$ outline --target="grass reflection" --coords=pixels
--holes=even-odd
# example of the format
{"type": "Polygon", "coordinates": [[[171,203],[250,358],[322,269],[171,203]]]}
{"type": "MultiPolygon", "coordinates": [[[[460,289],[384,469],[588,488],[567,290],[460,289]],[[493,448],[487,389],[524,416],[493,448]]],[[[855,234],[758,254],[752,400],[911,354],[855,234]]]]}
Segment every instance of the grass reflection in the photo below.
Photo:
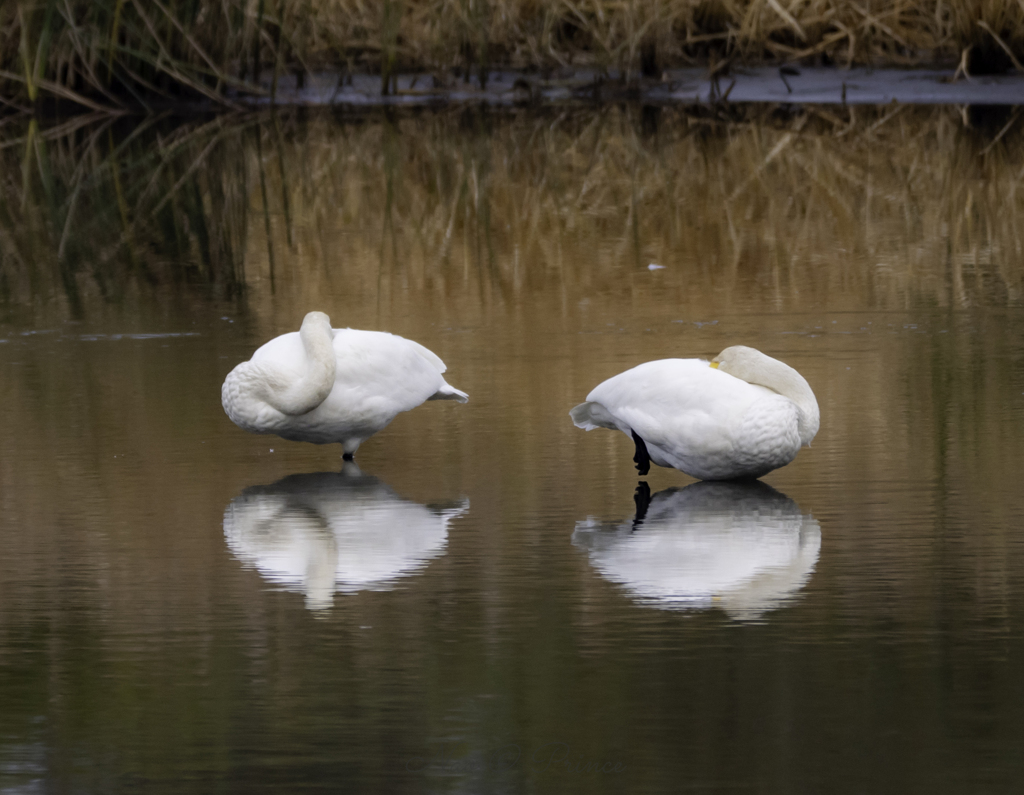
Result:
{"type": "MultiPolygon", "coordinates": [[[[0,128],[4,179],[0,185],[1,285],[6,302],[23,304],[58,298],[73,318],[82,316],[90,296],[115,303],[132,291],[205,287],[226,298],[287,271],[342,270],[381,302],[399,284],[413,282],[501,303],[556,286],[609,284],[625,264],[641,269],[650,261],[676,264],[665,280],[713,281],[731,293],[768,290],[778,305],[841,294],[893,307],[920,300],[939,307],[1019,303],[1021,293],[1020,135],[1012,131],[995,140],[1002,120],[967,127],[956,109],[746,109],[724,116],[704,110],[611,108],[524,113],[469,110],[422,115],[318,113],[187,120],[83,118],[48,128],[36,121],[0,128]],[[565,257],[566,249],[589,250],[590,257],[565,257]],[[609,243],[597,251],[586,242],[600,239],[609,243]]],[[[309,301],[320,287],[311,279],[309,301]]]]}
{"type": "Polygon", "coordinates": [[[92,300],[118,303],[130,294],[174,286],[203,284],[226,296],[238,291],[243,281],[238,255],[247,225],[245,158],[238,147],[222,146],[227,138],[238,139],[247,124],[230,124],[223,118],[178,124],[158,117],[135,123],[107,118],[82,118],[46,129],[33,119],[22,131],[6,127],[0,146],[4,177],[0,183],[0,280],[5,302],[25,306],[58,300],[71,318],[82,318],[92,300]]]}

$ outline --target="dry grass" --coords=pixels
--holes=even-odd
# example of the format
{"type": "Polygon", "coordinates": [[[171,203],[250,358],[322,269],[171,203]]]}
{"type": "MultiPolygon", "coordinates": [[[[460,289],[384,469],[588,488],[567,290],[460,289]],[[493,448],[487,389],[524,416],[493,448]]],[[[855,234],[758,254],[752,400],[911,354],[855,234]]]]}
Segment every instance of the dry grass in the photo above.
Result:
{"type": "Polygon", "coordinates": [[[453,71],[485,81],[488,68],[500,65],[524,70],[583,65],[620,70],[626,80],[657,76],[667,67],[702,63],[717,69],[732,62],[790,61],[859,64],[963,63],[969,70],[1019,68],[1024,58],[1024,4],[1010,0],[901,0],[885,3],[862,0],[447,0],[14,0],[0,4],[0,102],[11,108],[29,109],[41,99],[68,101],[99,109],[204,99],[229,105],[231,92],[273,93],[276,78],[287,71],[302,75],[317,69],[381,73],[385,90],[395,70],[416,70],[448,76],[453,71]]]}

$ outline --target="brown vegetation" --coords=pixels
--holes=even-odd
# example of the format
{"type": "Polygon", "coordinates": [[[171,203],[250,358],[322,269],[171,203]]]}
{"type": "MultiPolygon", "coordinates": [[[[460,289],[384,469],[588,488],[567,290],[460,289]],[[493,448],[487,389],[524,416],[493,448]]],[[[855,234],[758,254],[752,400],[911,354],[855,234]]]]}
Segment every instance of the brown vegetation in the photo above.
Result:
{"type": "Polygon", "coordinates": [[[134,107],[201,99],[228,105],[238,96],[272,94],[282,73],[302,76],[318,70],[380,74],[385,92],[396,70],[433,73],[447,80],[453,73],[486,82],[488,70],[497,66],[524,69],[583,66],[616,71],[623,80],[657,79],[666,67],[703,64],[718,70],[732,63],[799,62],[882,65],[959,64],[970,72],[1020,69],[1024,58],[1024,5],[1008,0],[704,0],[395,0],[10,0],[0,5],[0,104],[28,110],[42,100],[70,102],[94,108],[134,107]]]}

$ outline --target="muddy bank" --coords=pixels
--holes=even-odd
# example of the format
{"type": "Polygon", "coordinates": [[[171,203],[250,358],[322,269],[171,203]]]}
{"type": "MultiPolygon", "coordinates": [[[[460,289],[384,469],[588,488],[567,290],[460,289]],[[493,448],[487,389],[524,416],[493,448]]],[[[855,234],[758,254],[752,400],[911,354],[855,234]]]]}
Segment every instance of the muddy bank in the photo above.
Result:
{"type": "Polygon", "coordinates": [[[239,104],[332,105],[425,105],[455,103],[518,104],[629,100],[660,104],[716,103],[883,104],[894,102],[903,104],[1006,105],[1024,104],[1024,73],[972,76],[953,69],[891,69],[766,66],[733,70],[712,76],[703,68],[665,70],[660,79],[627,82],[619,72],[588,69],[564,69],[545,73],[491,70],[482,81],[477,74],[470,79],[428,74],[402,74],[390,80],[385,93],[382,79],[375,75],[344,75],[328,72],[304,76],[301,80],[290,74],[263,82],[264,95],[237,94],[231,98],[239,104]]]}

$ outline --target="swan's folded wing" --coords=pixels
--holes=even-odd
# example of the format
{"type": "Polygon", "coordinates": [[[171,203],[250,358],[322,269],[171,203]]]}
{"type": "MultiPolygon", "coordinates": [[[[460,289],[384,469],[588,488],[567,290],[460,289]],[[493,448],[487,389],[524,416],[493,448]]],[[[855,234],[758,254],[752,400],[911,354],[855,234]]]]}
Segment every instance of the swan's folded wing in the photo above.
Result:
{"type": "Polygon", "coordinates": [[[421,345],[390,333],[345,329],[335,331],[334,348],[337,356],[336,385],[335,392],[343,392],[337,397],[343,397],[348,405],[361,404],[371,405],[387,413],[396,414],[419,405],[438,392],[445,383],[438,366],[443,369],[441,360],[421,345]]]}
{"type": "Polygon", "coordinates": [[[446,366],[440,358],[430,350],[417,342],[399,337],[398,339],[403,339],[414,350],[437,370],[437,372],[442,374],[446,372],[446,366]]]}
{"type": "Polygon", "coordinates": [[[684,447],[690,455],[715,456],[730,452],[734,445],[733,430],[750,404],[765,391],[710,367],[707,362],[695,359],[669,359],[646,363],[606,380],[591,392],[587,399],[603,405],[620,425],[627,425],[646,441],[668,450],[684,447]]]}
{"type": "Polygon", "coordinates": [[[618,410],[615,415],[626,423],[646,442],[668,452],[694,457],[717,459],[731,454],[736,447],[730,427],[717,416],[699,409],[678,410],[669,412],[627,406],[618,410]]]}
{"type": "Polygon", "coordinates": [[[595,387],[587,397],[588,401],[598,402],[610,409],[618,405],[666,404],[672,406],[705,406],[715,390],[722,391],[721,381],[738,381],[710,367],[706,361],[694,359],[666,359],[644,363],[610,378],[595,387]]]}

